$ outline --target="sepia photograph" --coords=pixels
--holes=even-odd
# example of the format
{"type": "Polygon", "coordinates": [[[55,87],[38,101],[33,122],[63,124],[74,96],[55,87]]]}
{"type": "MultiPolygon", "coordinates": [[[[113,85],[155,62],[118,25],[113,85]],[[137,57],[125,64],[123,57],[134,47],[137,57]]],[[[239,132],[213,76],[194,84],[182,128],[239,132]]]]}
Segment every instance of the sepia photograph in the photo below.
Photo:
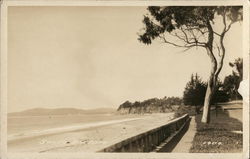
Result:
{"type": "Polygon", "coordinates": [[[243,44],[244,34],[243,19],[243,5],[189,5],[185,6],[165,5],[150,5],[146,6],[8,6],[7,13],[7,109],[6,139],[8,154],[25,153],[51,154],[56,153],[152,153],[243,153],[243,127],[244,123],[243,112],[248,103],[244,101],[244,86],[240,83],[249,77],[242,65],[245,60],[243,44]]]}

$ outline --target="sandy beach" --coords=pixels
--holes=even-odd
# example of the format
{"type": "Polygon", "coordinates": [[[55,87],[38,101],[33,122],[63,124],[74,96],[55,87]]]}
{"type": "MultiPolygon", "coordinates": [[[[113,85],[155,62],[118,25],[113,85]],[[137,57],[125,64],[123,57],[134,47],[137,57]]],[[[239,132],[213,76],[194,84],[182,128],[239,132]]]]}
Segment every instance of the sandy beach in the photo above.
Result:
{"type": "Polygon", "coordinates": [[[49,128],[45,126],[44,119],[43,122],[43,128],[39,128],[39,123],[35,124],[34,128],[32,129],[32,124],[28,124],[29,126],[29,131],[24,127],[20,130],[14,129],[13,122],[7,127],[11,130],[8,134],[8,152],[41,152],[39,153],[48,152],[95,152],[118,142],[125,139],[160,126],[166,124],[169,120],[173,119],[174,113],[160,113],[158,114],[136,115],[114,115],[111,117],[105,119],[101,119],[104,117],[99,117],[99,120],[88,122],[82,123],[75,122],[71,123],[68,121],[66,125],[58,124],[51,125],[49,128]]]}

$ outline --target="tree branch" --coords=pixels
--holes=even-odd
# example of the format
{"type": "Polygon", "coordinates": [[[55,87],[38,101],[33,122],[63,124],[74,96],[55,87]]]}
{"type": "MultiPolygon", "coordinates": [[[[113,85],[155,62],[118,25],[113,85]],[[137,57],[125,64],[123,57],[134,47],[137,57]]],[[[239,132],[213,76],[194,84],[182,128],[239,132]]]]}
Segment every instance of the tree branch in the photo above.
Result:
{"type": "Polygon", "coordinates": [[[218,69],[215,74],[216,79],[217,78],[219,74],[220,73],[223,66],[223,63],[225,55],[225,49],[223,41],[225,36],[225,33],[230,29],[232,24],[234,23],[232,21],[227,27],[226,20],[226,13],[224,12],[225,13],[221,16],[223,16],[223,20],[224,28],[222,34],[221,32],[220,43],[222,54],[219,62],[219,66],[218,69]]]}
{"type": "Polygon", "coordinates": [[[225,33],[228,32],[231,27],[231,25],[235,22],[231,22],[228,26],[226,30],[225,28],[225,33]]]}
{"type": "Polygon", "coordinates": [[[219,45],[215,42],[216,47],[215,45],[215,47],[218,51],[218,55],[221,57],[222,56],[221,53],[219,45]]]}
{"type": "Polygon", "coordinates": [[[218,32],[213,31],[214,34],[220,37],[221,35],[222,34],[216,33],[218,32]]]}
{"type": "Polygon", "coordinates": [[[184,35],[186,39],[186,42],[190,41],[188,40],[188,36],[185,31],[184,31],[182,27],[180,27],[180,29],[184,35]]]}
{"type": "Polygon", "coordinates": [[[206,46],[204,45],[199,44],[192,42],[193,43],[190,42],[183,45],[181,45],[168,41],[165,37],[160,35],[159,37],[163,40],[163,42],[174,46],[177,47],[186,48],[190,48],[195,46],[204,47],[206,46]]]}
{"type": "Polygon", "coordinates": [[[189,28],[185,29],[181,27],[180,28],[181,32],[184,34],[185,38],[186,39],[183,38],[186,43],[191,44],[196,44],[198,45],[196,46],[201,45],[205,46],[207,44],[203,42],[201,42],[198,40],[200,39],[196,37],[198,36],[194,34],[193,29],[189,28]],[[188,31],[192,37],[190,39],[188,38],[188,34],[185,32],[188,31]]]}

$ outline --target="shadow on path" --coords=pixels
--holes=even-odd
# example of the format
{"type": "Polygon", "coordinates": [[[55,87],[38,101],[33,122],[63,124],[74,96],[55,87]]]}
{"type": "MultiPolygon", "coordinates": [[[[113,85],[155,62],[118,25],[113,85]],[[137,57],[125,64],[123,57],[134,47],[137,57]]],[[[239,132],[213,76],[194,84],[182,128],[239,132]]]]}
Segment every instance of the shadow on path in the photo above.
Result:
{"type": "Polygon", "coordinates": [[[189,120],[188,122],[180,132],[174,137],[173,138],[170,142],[163,147],[159,152],[172,152],[173,150],[177,145],[189,129],[190,125],[190,121],[192,120],[189,120]]]}
{"type": "Polygon", "coordinates": [[[191,148],[193,139],[195,135],[196,131],[196,126],[195,117],[193,116],[192,115],[189,128],[182,138],[176,146],[172,151],[174,153],[188,153],[190,148],[191,148]]]}

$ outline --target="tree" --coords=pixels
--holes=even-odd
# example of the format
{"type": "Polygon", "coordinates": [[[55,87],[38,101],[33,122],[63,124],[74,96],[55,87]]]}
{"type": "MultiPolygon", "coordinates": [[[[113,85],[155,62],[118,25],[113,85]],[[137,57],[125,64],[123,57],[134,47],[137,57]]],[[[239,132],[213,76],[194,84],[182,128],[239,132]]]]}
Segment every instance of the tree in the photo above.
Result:
{"type": "Polygon", "coordinates": [[[232,74],[225,77],[223,85],[223,89],[229,94],[231,100],[233,100],[242,99],[241,95],[238,93],[238,89],[241,81],[242,81],[243,75],[243,59],[241,58],[237,58],[232,64],[230,61],[229,65],[236,68],[236,71],[232,71],[232,74]]]}
{"type": "Polygon", "coordinates": [[[235,100],[236,99],[241,98],[241,97],[237,90],[238,90],[240,82],[241,81],[239,76],[238,76],[234,74],[230,75],[229,75],[225,77],[223,85],[223,88],[227,93],[230,97],[231,100],[235,100]]]}
{"type": "Polygon", "coordinates": [[[119,106],[118,111],[123,108],[130,108],[132,105],[133,104],[129,101],[125,101],[124,103],[119,106]]]}
{"type": "Polygon", "coordinates": [[[129,101],[127,101],[120,105],[117,111],[122,111],[120,110],[127,109],[128,111],[128,113],[137,113],[141,114],[145,113],[162,112],[171,112],[173,111],[173,107],[171,106],[175,106],[178,105],[178,106],[182,105],[182,99],[178,97],[165,97],[161,99],[155,98],[148,99],[141,102],[140,101],[136,101],[133,103],[132,103],[129,101]],[[132,110],[134,111],[131,111],[132,110]]]}
{"type": "Polygon", "coordinates": [[[237,71],[238,72],[233,71],[233,75],[235,75],[239,77],[241,82],[243,78],[243,59],[241,58],[237,58],[232,64],[230,61],[229,65],[232,67],[235,67],[237,71]]]}
{"type": "Polygon", "coordinates": [[[218,79],[217,86],[215,89],[215,92],[213,97],[211,101],[211,103],[216,105],[216,103],[224,102],[228,102],[229,100],[229,96],[225,90],[224,89],[224,84],[219,80],[218,79]]]}
{"type": "Polygon", "coordinates": [[[183,101],[185,105],[198,106],[203,104],[204,102],[205,95],[206,91],[206,85],[196,73],[195,77],[192,73],[190,81],[187,84],[184,91],[183,96],[183,101]]]}
{"type": "Polygon", "coordinates": [[[148,7],[149,14],[144,16],[143,22],[144,26],[143,33],[139,33],[139,41],[147,45],[151,44],[153,40],[160,39],[163,43],[171,45],[175,47],[183,48],[185,52],[186,51],[192,48],[197,47],[203,48],[209,57],[211,61],[211,69],[209,79],[208,79],[203,111],[202,122],[209,123],[210,119],[210,108],[211,100],[215,90],[217,84],[217,80],[222,68],[226,50],[225,51],[224,40],[225,36],[235,22],[242,20],[242,7],[238,6],[221,6],[217,7],[211,6],[210,7],[194,6],[185,7],[177,6],[165,7],[153,6],[148,7]],[[218,32],[215,28],[216,24],[222,25],[222,29],[218,32]]]}
{"type": "MultiPolygon", "coordinates": [[[[197,106],[201,106],[204,102],[206,92],[207,84],[204,82],[202,80],[196,73],[195,77],[192,73],[191,78],[191,79],[187,84],[184,91],[183,97],[183,101],[185,105],[186,105],[196,106],[198,110],[199,107],[197,106]]],[[[215,89],[214,95],[212,99],[211,100],[211,104],[214,104],[220,102],[224,102],[228,101],[229,97],[226,92],[227,91],[223,90],[223,83],[218,80],[217,84],[218,83],[216,88],[215,89]]]]}

